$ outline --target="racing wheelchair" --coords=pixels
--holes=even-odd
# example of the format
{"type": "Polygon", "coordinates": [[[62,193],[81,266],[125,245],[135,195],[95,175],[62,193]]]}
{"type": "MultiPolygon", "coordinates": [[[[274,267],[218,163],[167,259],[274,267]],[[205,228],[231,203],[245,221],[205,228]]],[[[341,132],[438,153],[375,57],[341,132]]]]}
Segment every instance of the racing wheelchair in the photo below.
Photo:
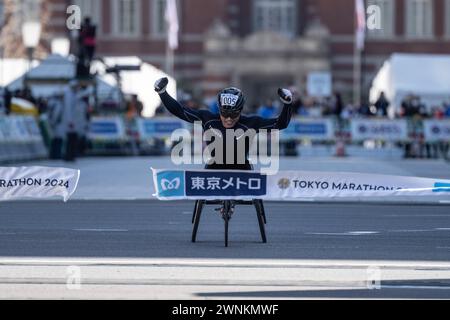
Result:
{"type": "MultiPolygon", "coordinates": [[[[196,242],[197,234],[198,229],[203,208],[207,205],[220,205],[220,207],[215,209],[215,210],[220,212],[221,216],[224,221],[225,241],[225,247],[228,247],[228,236],[229,222],[234,212],[235,205],[252,205],[255,207],[261,236],[263,244],[267,242],[265,230],[265,225],[267,221],[264,207],[263,200],[259,199],[254,199],[252,200],[196,200],[193,212],[192,221],[193,226],[192,237],[192,242],[196,242]]],[[[251,170],[254,168],[250,165],[243,167],[243,170],[251,170]]],[[[220,169],[212,166],[206,166],[205,169],[220,169]]]]}

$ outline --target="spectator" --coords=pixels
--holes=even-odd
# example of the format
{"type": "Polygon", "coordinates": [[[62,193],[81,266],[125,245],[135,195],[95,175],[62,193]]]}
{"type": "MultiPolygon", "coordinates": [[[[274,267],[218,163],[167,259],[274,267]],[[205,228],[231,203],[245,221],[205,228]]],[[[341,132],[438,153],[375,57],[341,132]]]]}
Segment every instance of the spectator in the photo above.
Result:
{"type": "Polygon", "coordinates": [[[446,117],[450,117],[450,102],[446,102],[445,104],[444,102],[445,115],[446,117]]]}
{"type": "Polygon", "coordinates": [[[209,111],[213,113],[213,114],[217,114],[218,116],[219,112],[219,109],[218,104],[216,99],[213,99],[208,103],[207,104],[209,111]]]}
{"type": "Polygon", "coordinates": [[[88,112],[89,108],[89,92],[86,90],[79,93],[77,100],[76,109],[74,113],[74,120],[77,136],[77,155],[84,156],[87,145],[87,136],[89,129],[89,116],[88,112]]]}
{"type": "Polygon", "coordinates": [[[339,118],[341,118],[341,114],[344,107],[341,94],[337,92],[334,94],[333,111],[334,115],[335,115],[339,118]]]}
{"type": "Polygon", "coordinates": [[[63,102],[64,92],[61,91],[57,93],[49,99],[48,108],[48,115],[49,123],[51,131],[50,150],[50,159],[54,159],[54,160],[62,158],[62,149],[63,139],[65,135],[63,121],[63,116],[64,106],[63,102]]]}
{"type": "Polygon", "coordinates": [[[5,114],[7,115],[10,113],[11,109],[11,105],[12,95],[8,88],[9,87],[5,87],[3,93],[4,104],[5,110],[5,114]]]}
{"type": "Polygon", "coordinates": [[[43,114],[47,112],[48,107],[48,103],[47,99],[43,98],[44,97],[39,97],[37,100],[37,106],[39,114],[43,114]]]}
{"type": "Polygon", "coordinates": [[[347,104],[343,110],[341,114],[341,118],[345,120],[348,120],[354,117],[356,113],[355,108],[352,104],[347,104]]]}
{"type": "Polygon", "coordinates": [[[139,99],[137,94],[133,94],[132,99],[132,101],[135,105],[137,113],[138,116],[141,117],[143,116],[143,112],[144,108],[142,101],[139,99]]]}
{"type": "Polygon", "coordinates": [[[138,99],[138,95],[134,94],[131,96],[131,100],[127,103],[127,107],[126,116],[128,120],[132,120],[136,117],[142,117],[143,107],[143,106],[142,102],[138,99]]]}
{"type": "Polygon", "coordinates": [[[434,119],[439,119],[439,120],[444,118],[445,114],[445,112],[444,107],[438,106],[436,106],[431,108],[431,114],[434,119]]]}
{"type": "Polygon", "coordinates": [[[362,105],[358,108],[358,112],[361,116],[366,117],[374,116],[373,115],[373,114],[370,107],[368,103],[362,103],[362,105]]]}
{"type": "Polygon", "coordinates": [[[387,116],[387,111],[390,104],[390,103],[385,96],[385,94],[382,90],[379,97],[375,103],[376,104],[374,104],[377,110],[377,114],[378,114],[384,117],[387,116]]]}
{"type": "Polygon", "coordinates": [[[64,161],[75,161],[77,154],[78,144],[78,140],[77,127],[75,123],[76,119],[75,113],[77,108],[78,97],[77,96],[79,88],[77,80],[73,80],[69,83],[69,87],[65,90],[64,94],[63,105],[63,126],[64,134],[66,138],[66,146],[64,156],[64,161]]]}
{"type": "Polygon", "coordinates": [[[276,117],[277,113],[277,109],[272,102],[273,101],[267,100],[265,104],[260,106],[257,113],[260,117],[268,119],[268,118],[272,118],[276,117]]]}
{"type": "Polygon", "coordinates": [[[426,112],[425,106],[421,103],[420,98],[420,97],[411,94],[407,96],[406,96],[404,100],[402,101],[401,106],[401,112],[402,116],[409,118],[416,117],[422,115],[424,115],[426,112]]]}
{"type": "Polygon", "coordinates": [[[171,116],[167,111],[167,109],[163,106],[165,105],[161,104],[155,109],[155,116],[163,117],[164,116],[171,116]]]}

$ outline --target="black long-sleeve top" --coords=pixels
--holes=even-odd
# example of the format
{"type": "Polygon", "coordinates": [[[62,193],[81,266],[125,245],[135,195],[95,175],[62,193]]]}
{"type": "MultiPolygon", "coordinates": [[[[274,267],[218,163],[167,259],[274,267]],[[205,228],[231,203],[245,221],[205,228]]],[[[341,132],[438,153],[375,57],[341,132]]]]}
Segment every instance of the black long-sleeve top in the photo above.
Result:
{"type": "MultiPolygon", "coordinates": [[[[245,137],[245,163],[239,163],[236,151],[234,154],[234,159],[233,163],[227,163],[226,157],[227,153],[231,151],[230,148],[237,150],[237,143],[240,136],[233,138],[233,141],[227,141],[226,128],[223,126],[219,115],[214,114],[207,110],[196,110],[184,107],[166,92],[159,95],[165,107],[175,116],[185,121],[192,123],[197,122],[201,122],[204,131],[211,130],[214,135],[213,139],[206,144],[209,145],[214,141],[216,137],[223,137],[223,158],[221,163],[220,159],[216,162],[211,163],[215,169],[241,169],[248,168],[248,155],[250,148],[250,143],[254,136],[247,134],[245,137]]],[[[286,128],[289,124],[292,114],[291,105],[285,104],[278,118],[267,119],[257,116],[251,116],[241,115],[233,130],[242,129],[244,133],[248,133],[248,129],[253,129],[256,134],[263,129],[271,130],[276,129],[281,130],[286,128]]]]}

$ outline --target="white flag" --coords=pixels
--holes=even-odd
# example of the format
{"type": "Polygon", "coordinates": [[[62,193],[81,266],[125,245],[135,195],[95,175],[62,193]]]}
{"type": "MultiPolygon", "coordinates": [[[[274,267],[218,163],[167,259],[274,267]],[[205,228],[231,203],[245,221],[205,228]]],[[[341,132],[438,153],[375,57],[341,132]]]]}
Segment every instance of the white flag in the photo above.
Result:
{"type": "Polygon", "coordinates": [[[356,32],[355,36],[356,38],[356,46],[359,51],[362,51],[364,48],[365,37],[366,19],[365,11],[364,6],[364,0],[355,0],[355,6],[356,32]]]}
{"type": "Polygon", "coordinates": [[[166,7],[165,15],[165,19],[167,23],[168,28],[168,44],[170,49],[174,50],[178,48],[178,33],[179,29],[178,16],[176,1],[177,0],[167,0],[166,7]]]}
{"type": "Polygon", "coordinates": [[[80,170],[63,168],[57,168],[33,166],[34,167],[0,167],[0,201],[11,200],[25,198],[50,198],[56,196],[61,196],[66,202],[75,191],[79,180],[80,170]]]}

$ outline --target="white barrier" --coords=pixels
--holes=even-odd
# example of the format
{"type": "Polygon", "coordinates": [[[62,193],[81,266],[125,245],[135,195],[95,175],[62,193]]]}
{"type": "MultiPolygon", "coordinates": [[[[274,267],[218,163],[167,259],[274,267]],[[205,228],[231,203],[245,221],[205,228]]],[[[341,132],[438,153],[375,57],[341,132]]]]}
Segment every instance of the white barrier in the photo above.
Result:
{"type": "Polygon", "coordinates": [[[400,141],[404,141],[408,139],[408,130],[407,121],[403,119],[390,120],[378,119],[352,119],[350,123],[351,138],[353,141],[370,140],[400,141]]]}
{"type": "Polygon", "coordinates": [[[408,196],[450,196],[450,180],[356,173],[342,172],[281,171],[273,175],[267,175],[254,171],[216,170],[159,170],[153,169],[153,180],[156,192],[155,196],[161,200],[170,200],[193,199],[199,200],[234,199],[240,200],[259,199],[279,201],[280,200],[303,200],[307,198],[347,198],[356,197],[369,199],[375,196],[387,197],[408,196]]]}
{"type": "Polygon", "coordinates": [[[91,140],[108,141],[112,141],[116,140],[118,141],[127,139],[125,127],[123,120],[119,117],[93,117],[90,122],[90,126],[88,134],[88,138],[91,140]]]}
{"type": "Polygon", "coordinates": [[[139,118],[136,121],[138,131],[140,139],[143,140],[154,138],[166,138],[170,137],[173,132],[178,129],[188,129],[188,123],[185,122],[176,118],[153,118],[149,119],[139,118]]]}
{"type": "Polygon", "coordinates": [[[280,139],[283,140],[304,138],[314,140],[335,140],[335,122],[331,119],[321,118],[313,119],[303,118],[301,119],[292,119],[288,127],[280,132],[280,139]]]}
{"type": "Polygon", "coordinates": [[[61,196],[66,202],[75,191],[79,180],[80,170],[61,168],[53,168],[33,166],[34,167],[0,167],[0,201],[3,201],[26,198],[50,198],[56,196],[61,196]]]}
{"type": "Polygon", "coordinates": [[[0,162],[30,160],[39,158],[43,158],[47,156],[47,151],[45,146],[38,126],[35,118],[31,116],[0,116],[0,162]]]}
{"type": "Polygon", "coordinates": [[[424,137],[427,142],[434,142],[441,141],[450,142],[450,120],[426,120],[423,122],[424,130],[424,137]]]}

